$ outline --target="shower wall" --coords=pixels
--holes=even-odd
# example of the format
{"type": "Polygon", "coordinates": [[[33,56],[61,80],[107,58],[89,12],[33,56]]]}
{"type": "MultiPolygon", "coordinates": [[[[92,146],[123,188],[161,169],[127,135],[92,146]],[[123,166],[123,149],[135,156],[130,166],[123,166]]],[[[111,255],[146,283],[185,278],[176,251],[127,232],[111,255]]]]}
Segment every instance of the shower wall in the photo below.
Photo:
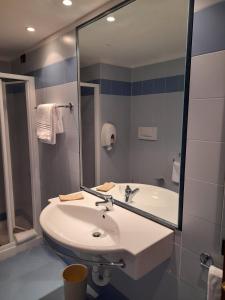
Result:
{"type": "Polygon", "coordinates": [[[6,90],[6,97],[8,118],[9,130],[10,148],[12,169],[14,201],[15,209],[15,215],[25,217],[31,225],[33,221],[32,214],[32,202],[31,181],[30,170],[29,147],[28,127],[27,118],[26,96],[25,91],[25,83],[19,84],[13,84],[7,85],[6,90]]]}
{"type": "Polygon", "coordinates": [[[46,103],[68,104],[71,101],[74,105],[74,109],[72,113],[67,108],[62,108],[64,128],[64,133],[57,136],[57,140],[56,145],[50,145],[39,142],[41,191],[42,203],[42,208],[46,205],[48,199],[58,196],[59,194],[75,192],[79,189],[80,180],[79,163],[79,145],[78,122],[77,81],[75,46],[75,37],[74,30],[53,39],[41,45],[34,50],[26,53],[26,62],[21,64],[19,58],[12,62],[12,70],[16,73],[30,75],[35,77],[35,83],[37,104],[46,103]]]}

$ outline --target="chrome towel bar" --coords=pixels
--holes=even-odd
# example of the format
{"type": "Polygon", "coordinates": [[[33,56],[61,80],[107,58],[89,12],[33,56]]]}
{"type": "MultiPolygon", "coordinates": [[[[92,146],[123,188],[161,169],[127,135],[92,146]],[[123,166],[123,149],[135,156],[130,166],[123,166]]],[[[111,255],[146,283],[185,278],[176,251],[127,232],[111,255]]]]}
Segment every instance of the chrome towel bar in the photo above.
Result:
{"type": "MultiPolygon", "coordinates": [[[[69,108],[71,112],[73,109],[73,105],[70,101],[69,104],[61,105],[57,105],[58,108],[69,108]]],[[[37,106],[34,108],[37,109],[37,106]]]]}

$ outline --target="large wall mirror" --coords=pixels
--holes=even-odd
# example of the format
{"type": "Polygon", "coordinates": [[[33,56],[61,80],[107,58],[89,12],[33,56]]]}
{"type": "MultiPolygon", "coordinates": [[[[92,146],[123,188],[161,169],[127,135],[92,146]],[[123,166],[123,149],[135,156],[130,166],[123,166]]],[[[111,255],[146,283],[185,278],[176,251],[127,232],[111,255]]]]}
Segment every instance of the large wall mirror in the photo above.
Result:
{"type": "Polygon", "coordinates": [[[139,0],[129,1],[78,27],[77,33],[79,52],[80,118],[82,184],[90,188],[100,185],[106,182],[114,182],[113,187],[108,191],[103,193],[112,195],[117,204],[144,216],[169,226],[181,229],[182,223],[182,215],[185,155],[189,78],[190,46],[187,42],[191,32],[189,9],[190,4],[188,0],[139,0]]]}

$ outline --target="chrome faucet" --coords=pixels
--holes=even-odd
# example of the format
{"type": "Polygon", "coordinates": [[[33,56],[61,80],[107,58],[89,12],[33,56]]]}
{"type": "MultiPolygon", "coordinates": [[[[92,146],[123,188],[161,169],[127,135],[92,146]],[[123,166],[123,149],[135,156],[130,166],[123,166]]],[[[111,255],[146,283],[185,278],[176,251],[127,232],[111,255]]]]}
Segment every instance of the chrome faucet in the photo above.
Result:
{"type": "Polygon", "coordinates": [[[129,185],[127,185],[125,191],[125,202],[131,202],[132,200],[132,199],[139,190],[139,188],[135,188],[134,190],[131,189],[129,185]]]}
{"type": "Polygon", "coordinates": [[[107,211],[111,211],[113,208],[114,200],[112,196],[110,195],[104,195],[104,201],[99,201],[95,203],[96,206],[100,206],[101,205],[105,206],[106,210],[107,211]]]}
{"type": "Polygon", "coordinates": [[[84,186],[80,186],[80,189],[97,197],[103,199],[103,201],[99,201],[94,204],[97,206],[102,205],[106,207],[106,211],[108,211],[112,210],[114,202],[114,199],[112,195],[103,195],[103,194],[96,191],[92,189],[88,188],[84,186]]]}

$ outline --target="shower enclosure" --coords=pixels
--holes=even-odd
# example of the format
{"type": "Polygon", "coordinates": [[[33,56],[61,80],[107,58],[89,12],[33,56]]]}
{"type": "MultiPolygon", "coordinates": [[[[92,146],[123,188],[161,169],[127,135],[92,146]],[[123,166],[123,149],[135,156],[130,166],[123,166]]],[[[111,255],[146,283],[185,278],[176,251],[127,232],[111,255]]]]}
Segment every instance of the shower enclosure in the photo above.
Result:
{"type": "Polygon", "coordinates": [[[35,112],[34,108],[36,105],[34,81],[33,77],[0,73],[0,258],[7,250],[14,249],[13,253],[17,253],[16,248],[23,244],[23,250],[27,240],[34,240],[39,237],[40,231],[38,218],[40,211],[40,188],[39,175],[38,146],[35,131],[35,112]]]}

